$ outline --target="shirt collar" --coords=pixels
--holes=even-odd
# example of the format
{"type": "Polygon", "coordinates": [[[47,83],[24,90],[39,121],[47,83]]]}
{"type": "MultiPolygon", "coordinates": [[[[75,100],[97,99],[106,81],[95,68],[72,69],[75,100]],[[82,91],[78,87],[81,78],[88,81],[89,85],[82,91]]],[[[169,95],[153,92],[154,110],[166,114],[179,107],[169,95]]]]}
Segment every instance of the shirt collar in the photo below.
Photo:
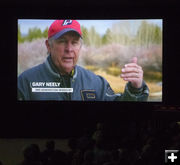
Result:
{"type": "MultiPolygon", "coordinates": [[[[59,72],[57,68],[53,62],[50,54],[47,58],[48,61],[50,66],[55,73],[60,75],[61,76],[62,76],[59,72]]],[[[77,70],[76,65],[75,67],[71,72],[69,75],[70,77],[74,79],[75,77],[76,79],[77,74],[77,70]]]]}

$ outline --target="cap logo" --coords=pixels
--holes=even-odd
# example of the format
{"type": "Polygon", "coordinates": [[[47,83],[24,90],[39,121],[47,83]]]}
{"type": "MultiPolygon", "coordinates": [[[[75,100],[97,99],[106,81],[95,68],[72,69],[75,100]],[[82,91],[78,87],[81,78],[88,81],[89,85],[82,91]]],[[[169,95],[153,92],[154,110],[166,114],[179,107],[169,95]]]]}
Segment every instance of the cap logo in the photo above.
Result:
{"type": "Polygon", "coordinates": [[[72,24],[72,20],[64,20],[63,24],[61,25],[63,26],[72,24]]]}

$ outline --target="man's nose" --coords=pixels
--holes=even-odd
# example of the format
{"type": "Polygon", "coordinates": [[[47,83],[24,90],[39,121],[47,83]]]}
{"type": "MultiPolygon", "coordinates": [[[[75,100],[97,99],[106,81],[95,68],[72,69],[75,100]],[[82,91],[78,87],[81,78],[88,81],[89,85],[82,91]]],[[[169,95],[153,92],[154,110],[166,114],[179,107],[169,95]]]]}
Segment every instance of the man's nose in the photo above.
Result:
{"type": "Polygon", "coordinates": [[[67,42],[66,45],[66,50],[68,51],[72,51],[73,50],[73,46],[71,42],[67,42]]]}

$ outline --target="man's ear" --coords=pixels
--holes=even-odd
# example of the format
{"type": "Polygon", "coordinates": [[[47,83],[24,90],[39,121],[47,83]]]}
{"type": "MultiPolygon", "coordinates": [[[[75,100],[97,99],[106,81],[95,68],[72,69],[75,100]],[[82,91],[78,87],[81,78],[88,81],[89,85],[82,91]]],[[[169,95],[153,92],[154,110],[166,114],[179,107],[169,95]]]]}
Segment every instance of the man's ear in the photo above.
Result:
{"type": "Polygon", "coordinates": [[[48,40],[45,41],[45,42],[48,52],[49,54],[50,52],[50,46],[48,40]]]}

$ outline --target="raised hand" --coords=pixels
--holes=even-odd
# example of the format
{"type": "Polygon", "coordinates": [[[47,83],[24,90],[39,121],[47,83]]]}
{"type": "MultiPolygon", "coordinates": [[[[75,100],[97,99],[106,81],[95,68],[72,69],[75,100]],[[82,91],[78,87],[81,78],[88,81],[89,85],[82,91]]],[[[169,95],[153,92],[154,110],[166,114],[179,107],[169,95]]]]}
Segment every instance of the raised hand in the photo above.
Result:
{"type": "Polygon", "coordinates": [[[137,64],[137,57],[133,57],[131,60],[131,62],[127,64],[126,63],[122,69],[121,79],[122,77],[123,79],[123,80],[131,82],[131,85],[136,88],[140,88],[142,86],[143,78],[143,72],[142,67],[137,64]]]}

